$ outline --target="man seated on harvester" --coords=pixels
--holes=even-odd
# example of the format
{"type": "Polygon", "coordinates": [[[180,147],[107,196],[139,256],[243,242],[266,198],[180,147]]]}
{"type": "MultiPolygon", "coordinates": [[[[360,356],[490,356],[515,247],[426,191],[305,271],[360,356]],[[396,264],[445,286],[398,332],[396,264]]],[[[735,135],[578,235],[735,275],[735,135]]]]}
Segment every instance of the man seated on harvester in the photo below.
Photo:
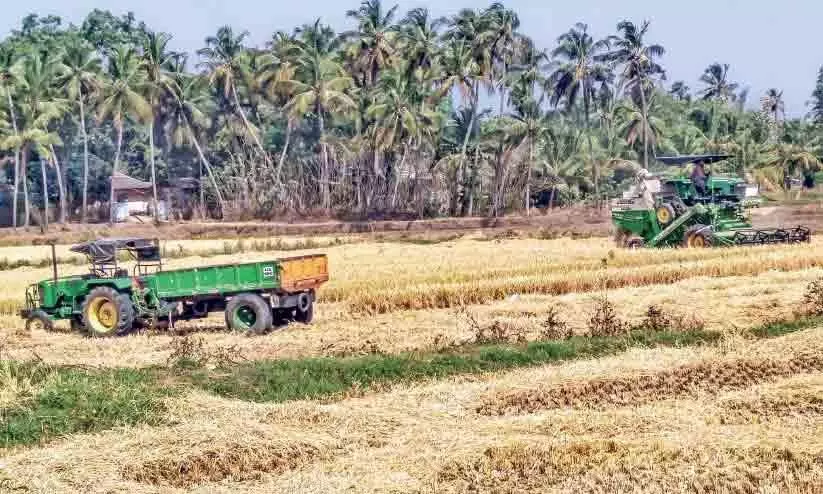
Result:
{"type": "Polygon", "coordinates": [[[702,160],[698,160],[694,165],[691,175],[692,182],[699,196],[705,197],[709,195],[706,185],[708,177],[708,173],[705,168],[704,162],[702,160]]]}

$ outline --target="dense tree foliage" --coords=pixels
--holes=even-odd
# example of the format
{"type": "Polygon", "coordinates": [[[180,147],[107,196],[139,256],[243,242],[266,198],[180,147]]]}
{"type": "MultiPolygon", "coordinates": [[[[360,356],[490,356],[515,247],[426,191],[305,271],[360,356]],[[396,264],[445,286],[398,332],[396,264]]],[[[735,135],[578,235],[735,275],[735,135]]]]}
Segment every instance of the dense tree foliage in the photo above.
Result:
{"type": "Polygon", "coordinates": [[[654,42],[650,22],[619,21],[613,35],[597,40],[582,22],[559,36],[555,46],[539,47],[521,31],[518,14],[498,2],[480,10],[462,9],[449,18],[435,18],[422,7],[404,14],[378,0],[367,0],[347,14],[348,30],[338,33],[320,21],[274,34],[265,46],[249,46],[246,32],[222,26],[194,56],[169,50],[170,34],[156,32],[130,14],[119,17],[107,11],[93,10],[80,26],[64,25],[59,17],[30,15],[0,45],[0,182],[13,192],[14,217],[24,224],[108,217],[113,196],[108,179],[118,170],[153,183],[152,198],[180,178],[196,178],[202,185],[196,199],[200,213],[220,217],[272,217],[283,214],[337,214],[494,215],[540,207],[560,207],[583,201],[597,204],[614,195],[638,168],[656,168],[655,155],[719,152],[733,155],[724,171],[742,174],[766,187],[788,188],[794,178],[807,178],[820,168],[819,130],[823,122],[823,75],[818,79],[807,119],[786,119],[782,91],[770,89],[757,109],[746,109],[746,91],[729,78],[729,65],[710,61],[692,90],[685,81],[666,82],[665,47],[654,42]]]}

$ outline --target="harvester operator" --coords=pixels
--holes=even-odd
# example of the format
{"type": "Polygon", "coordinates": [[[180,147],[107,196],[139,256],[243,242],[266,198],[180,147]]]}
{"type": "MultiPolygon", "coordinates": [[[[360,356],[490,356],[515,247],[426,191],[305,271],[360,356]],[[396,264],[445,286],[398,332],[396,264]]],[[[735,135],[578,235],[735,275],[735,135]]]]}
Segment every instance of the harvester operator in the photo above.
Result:
{"type": "Polygon", "coordinates": [[[698,194],[705,197],[707,195],[707,189],[706,185],[708,174],[709,172],[706,171],[704,162],[701,160],[696,162],[693,169],[690,177],[695,188],[698,194]]]}

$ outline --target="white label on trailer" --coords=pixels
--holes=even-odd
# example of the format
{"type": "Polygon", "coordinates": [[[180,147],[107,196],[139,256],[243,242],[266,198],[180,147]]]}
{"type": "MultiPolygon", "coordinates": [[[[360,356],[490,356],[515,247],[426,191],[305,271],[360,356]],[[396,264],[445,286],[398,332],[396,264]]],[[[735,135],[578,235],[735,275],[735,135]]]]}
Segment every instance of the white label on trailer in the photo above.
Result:
{"type": "Polygon", "coordinates": [[[274,271],[274,267],[270,266],[267,266],[263,268],[263,277],[266,278],[273,278],[275,274],[274,271]]]}

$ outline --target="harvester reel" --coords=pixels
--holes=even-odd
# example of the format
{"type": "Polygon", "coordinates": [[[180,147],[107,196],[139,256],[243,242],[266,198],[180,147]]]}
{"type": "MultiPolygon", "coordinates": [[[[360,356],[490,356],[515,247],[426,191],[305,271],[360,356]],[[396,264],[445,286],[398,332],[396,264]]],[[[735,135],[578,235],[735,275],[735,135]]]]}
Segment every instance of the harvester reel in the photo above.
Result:
{"type": "Polygon", "coordinates": [[[667,203],[660,206],[656,209],[656,215],[657,219],[661,226],[665,227],[669,225],[676,218],[677,214],[675,209],[673,205],[667,203]]]}

